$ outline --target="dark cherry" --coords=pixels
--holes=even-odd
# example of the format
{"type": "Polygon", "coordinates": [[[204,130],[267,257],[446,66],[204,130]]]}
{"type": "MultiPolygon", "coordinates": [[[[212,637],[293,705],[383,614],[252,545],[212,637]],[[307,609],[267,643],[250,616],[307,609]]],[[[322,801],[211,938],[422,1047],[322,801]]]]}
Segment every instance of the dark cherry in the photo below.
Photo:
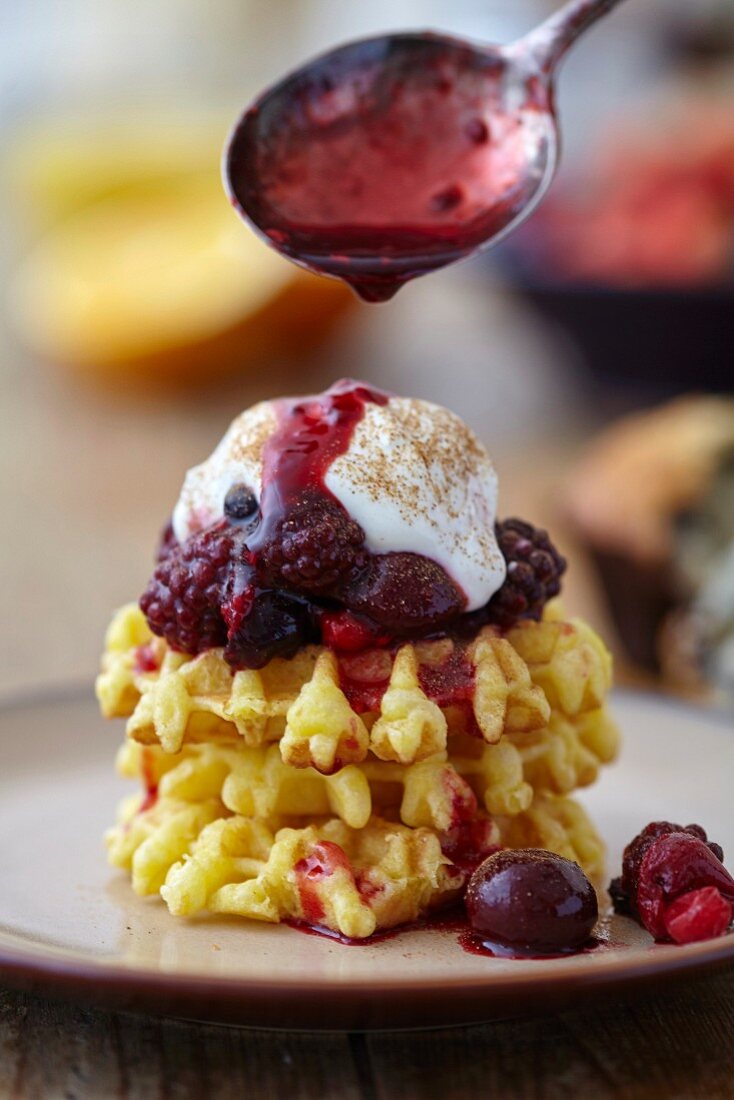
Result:
{"type": "Polygon", "coordinates": [[[224,514],[232,521],[240,521],[253,518],[257,513],[259,509],[257,498],[251,489],[244,482],[233,485],[228,491],[224,501],[224,514]]]}
{"type": "Polygon", "coordinates": [[[344,602],[349,609],[367,615],[390,633],[399,635],[439,625],[459,616],[465,605],[465,598],[442,567],[432,560],[413,553],[390,553],[373,557],[364,571],[346,588],[343,596],[344,602]]]}
{"type": "Polygon", "coordinates": [[[466,906],[471,926],[487,942],[520,954],[554,954],[577,950],[587,941],[598,918],[598,903],[595,890],[579,865],[558,855],[539,849],[500,850],[489,857],[476,869],[470,880],[466,895],[466,906]]]}

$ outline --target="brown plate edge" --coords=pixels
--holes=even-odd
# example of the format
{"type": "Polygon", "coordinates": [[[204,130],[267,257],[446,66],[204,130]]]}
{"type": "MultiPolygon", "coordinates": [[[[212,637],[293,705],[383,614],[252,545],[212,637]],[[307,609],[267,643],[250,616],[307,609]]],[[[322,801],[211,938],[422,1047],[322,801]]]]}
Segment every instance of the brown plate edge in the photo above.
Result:
{"type": "Polygon", "coordinates": [[[648,985],[652,994],[671,981],[686,976],[697,978],[734,964],[734,937],[700,946],[707,950],[667,950],[664,961],[654,948],[631,959],[622,957],[616,966],[555,971],[552,964],[543,963],[543,973],[488,975],[473,980],[349,983],[247,981],[190,975],[186,976],[38,956],[31,953],[0,947],[0,981],[13,988],[91,1004],[118,1011],[146,1012],[155,1014],[272,1029],[311,1030],[369,1030],[449,1026],[490,1021],[571,1008],[595,999],[626,996],[648,985]]]}

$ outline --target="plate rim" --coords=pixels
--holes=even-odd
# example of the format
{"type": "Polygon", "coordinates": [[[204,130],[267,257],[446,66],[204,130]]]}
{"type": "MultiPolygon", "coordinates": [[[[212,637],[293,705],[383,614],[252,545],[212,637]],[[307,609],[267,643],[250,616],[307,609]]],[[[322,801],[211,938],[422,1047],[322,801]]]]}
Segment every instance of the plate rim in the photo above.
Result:
{"type": "MultiPolygon", "coordinates": [[[[702,974],[734,963],[734,934],[727,937],[684,946],[663,945],[627,952],[600,965],[580,967],[560,958],[534,971],[492,973],[490,969],[471,977],[391,979],[299,978],[298,973],[274,979],[218,976],[180,972],[79,957],[66,948],[27,948],[0,941],[0,980],[14,987],[48,992],[68,998],[175,1015],[197,1015],[205,1019],[273,1026],[296,1026],[291,1021],[308,1019],[307,1029],[406,1026],[405,1020],[419,1019],[421,1027],[450,1019],[457,1023],[496,1017],[499,1006],[504,1016],[517,1015],[537,1004],[573,1001],[605,990],[633,988],[653,979],[666,980],[692,970],[702,974]],[[321,1018],[313,1024],[314,997],[320,999],[321,1018]]],[[[92,699],[91,684],[78,681],[23,689],[0,694],[0,715],[35,705],[74,703],[92,699]]],[[[647,690],[616,688],[614,696],[702,715],[708,723],[731,729],[726,713],[647,690]]]]}

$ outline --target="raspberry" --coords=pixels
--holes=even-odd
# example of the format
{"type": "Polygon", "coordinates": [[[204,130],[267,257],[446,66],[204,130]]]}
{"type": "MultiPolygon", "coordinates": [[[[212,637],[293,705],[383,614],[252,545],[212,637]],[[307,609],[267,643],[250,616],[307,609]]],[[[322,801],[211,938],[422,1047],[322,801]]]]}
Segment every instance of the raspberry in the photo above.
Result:
{"type": "Polygon", "coordinates": [[[631,905],[631,900],[627,892],[624,887],[622,876],[618,876],[611,880],[608,890],[614,911],[618,914],[625,915],[633,915],[631,905]]]}
{"type": "Polygon", "coordinates": [[[380,630],[377,625],[362,617],[355,615],[348,611],[323,612],[319,620],[323,644],[337,652],[344,653],[358,652],[370,647],[376,646],[380,647],[389,644],[391,637],[380,630]]]}
{"type": "Polygon", "coordinates": [[[703,840],[687,832],[676,832],[657,837],[648,848],[640,865],[636,901],[638,911],[643,924],[656,940],[667,939],[666,916],[670,905],[683,895],[707,887],[715,887],[727,901],[734,901],[734,880],[703,840]]]}
{"type": "Polygon", "coordinates": [[[313,845],[308,855],[297,861],[293,868],[303,919],[313,925],[317,925],[324,919],[325,911],[318,884],[335,873],[342,872],[354,881],[352,867],[344,850],[332,841],[321,841],[313,845]]]}
{"type": "Polygon", "coordinates": [[[667,821],[657,821],[649,824],[628,844],[624,851],[622,875],[611,883],[609,890],[616,913],[638,916],[636,899],[639,883],[640,867],[648,850],[658,838],[674,833],[683,833],[694,837],[705,843],[719,861],[723,861],[723,851],[719,845],[708,841],[706,832],[700,825],[692,824],[684,827],[667,821]]]}
{"type": "Polygon", "coordinates": [[[522,619],[540,619],[546,603],[560,591],[560,579],[566,568],[566,560],[557,552],[546,531],[514,518],[497,523],[495,528],[498,544],[507,564],[507,576],[502,586],[489,602],[487,610],[490,621],[506,629],[522,619]]]}
{"type": "Polygon", "coordinates": [[[259,563],[263,575],[271,585],[305,593],[322,594],[337,590],[344,581],[367,564],[368,556],[364,546],[364,532],[336,502],[306,498],[281,521],[273,538],[261,550],[259,563]]]}
{"type": "Polygon", "coordinates": [[[226,643],[227,631],[220,609],[235,544],[235,537],[231,528],[223,522],[190,537],[184,544],[171,547],[158,565],[140,601],[140,605],[153,632],[164,637],[172,648],[189,653],[194,653],[226,643]]]}
{"type": "Polygon", "coordinates": [[[733,912],[731,903],[725,899],[716,887],[709,886],[680,895],[668,908],[664,915],[664,924],[669,937],[678,944],[697,942],[718,937],[724,934],[731,924],[733,912]]]}

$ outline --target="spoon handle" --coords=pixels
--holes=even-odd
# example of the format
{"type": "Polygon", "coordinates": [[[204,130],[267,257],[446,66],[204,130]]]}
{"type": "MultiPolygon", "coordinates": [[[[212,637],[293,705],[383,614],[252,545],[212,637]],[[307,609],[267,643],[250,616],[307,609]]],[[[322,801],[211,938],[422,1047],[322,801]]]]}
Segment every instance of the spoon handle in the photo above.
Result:
{"type": "Polygon", "coordinates": [[[622,0],[571,0],[517,43],[524,53],[531,56],[543,73],[551,73],[559,61],[573,43],[587,28],[618,5],[622,0]]]}

